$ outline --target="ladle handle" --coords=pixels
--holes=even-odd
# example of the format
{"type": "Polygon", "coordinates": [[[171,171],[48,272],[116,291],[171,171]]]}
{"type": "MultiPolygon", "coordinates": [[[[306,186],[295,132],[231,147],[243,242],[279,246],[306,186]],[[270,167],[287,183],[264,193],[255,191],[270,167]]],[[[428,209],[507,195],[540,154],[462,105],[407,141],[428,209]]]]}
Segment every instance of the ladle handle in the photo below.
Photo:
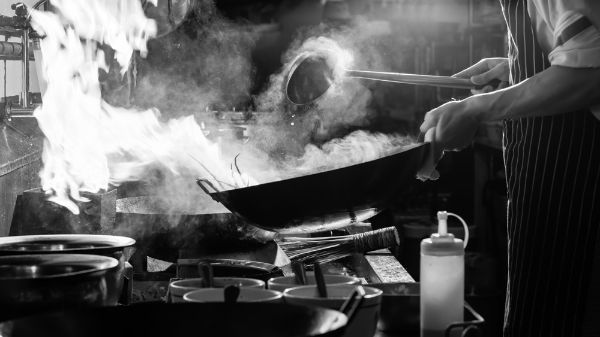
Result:
{"type": "Polygon", "coordinates": [[[303,285],[308,284],[307,280],[305,268],[304,263],[300,261],[293,261],[291,265],[293,273],[294,273],[295,279],[296,284],[303,285]]]}
{"type": "Polygon", "coordinates": [[[352,321],[354,317],[356,312],[361,305],[363,301],[365,295],[365,291],[363,287],[359,285],[354,290],[346,301],[342,305],[339,310],[348,317],[348,325],[352,321]]]}
{"type": "Polygon", "coordinates": [[[224,288],[224,302],[227,303],[231,304],[236,303],[240,294],[240,288],[236,285],[229,285],[224,288]]]}
{"type": "Polygon", "coordinates": [[[327,293],[327,287],[325,279],[320,263],[315,263],[314,266],[315,281],[316,281],[319,297],[323,298],[327,298],[328,294],[327,293]]]}
{"type": "Polygon", "coordinates": [[[210,288],[214,287],[214,278],[213,269],[211,264],[206,262],[201,262],[198,266],[200,274],[202,277],[202,287],[205,288],[210,288]]]}
{"type": "MultiPolygon", "coordinates": [[[[475,89],[483,87],[473,83],[468,79],[459,78],[447,76],[427,75],[389,72],[362,71],[360,70],[345,70],[345,76],[349,77],[380,81],[410,84],[452,88],[461,89],[475,89]]],[[[493,85],[490,81],[489,85],[493,85]]]]}

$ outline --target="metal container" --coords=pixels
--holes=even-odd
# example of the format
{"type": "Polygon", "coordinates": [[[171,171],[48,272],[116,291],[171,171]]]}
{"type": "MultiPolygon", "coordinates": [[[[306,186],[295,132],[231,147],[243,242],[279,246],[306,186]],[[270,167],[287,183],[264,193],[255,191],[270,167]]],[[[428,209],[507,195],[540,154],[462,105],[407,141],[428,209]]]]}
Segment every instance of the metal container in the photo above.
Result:
{"type": "Polygon", "coordinates": [[[95,255],[71,254],[43,254],[37,255],[0,256],[0,312],[0,320],[6,320],[46,311],[85,306],[115,305],[115,301],[109,297],[107,285],[111,274],[118,267],[119,263],[115,258],[95,255]]]}
{"type": "Polygon", "coordinates": [[[383,291],[383,295],[381,307],[380,319],[378,325],[379,329],[386,331],[401,332],[418,332],[420,324],[420,290],[419,283],[411,282],[413,283],[389,283],[369,284],[370,287],[378,288],[383,291]]]}
{"type": "Polygon", "coordinates": [[[113,270],[109,271],[107,282],[108,292],[108,303],[116,304],[122,297],[127,298],[123,294],[126,270],[132,268],[127,262],[132,253],[132,246],[136,243],[133,239],[119,236],[76,234],[61,234],[59,235],[30,235],[22,236],[0,237],[0,256],[35,254],[47,255],[50,254],[88,254],[99,255],[113,258],[118,261],[118,266],[113,270]]]}

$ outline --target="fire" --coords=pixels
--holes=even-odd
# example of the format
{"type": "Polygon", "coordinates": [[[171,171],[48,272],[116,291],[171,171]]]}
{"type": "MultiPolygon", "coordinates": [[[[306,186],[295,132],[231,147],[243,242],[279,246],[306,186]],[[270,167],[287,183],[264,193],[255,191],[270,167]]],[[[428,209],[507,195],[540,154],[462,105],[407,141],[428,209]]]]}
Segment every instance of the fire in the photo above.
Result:
{"type": "Polygon", "coordinates": [[[253,183],[252,179],[230,169],[221,158],[219,147],[204,136],[202,129],[192,117],[171,120],[165,123],[159,121],[160,113],[156,110],[141,111],[114,107],[102,100],[98,73],[100,69],[107,69],[104,52],[97,46],[104,44],[113,48],[122,73],[126,72],[134,51],[145,54],[147,40],[156,34],[156,22],[145,17],[139,0],[96,0],[92,1],[52,0],[59,13],[31,11],[32,25],[43,37],[40,44],[43,57],[42,74],[47,83],[47,90],[43,97],[43,105],[37,109],[34,114],[45,137],[43,155],[44,166],[40,174],[43,189],[49,194],[49,199],[66,207],[77,215],[79,211],[74,201],[88,201],[79,195],[80,191],[97,192],[113,184],[142,178],[150,165],[160,165],[178,173],[186,173],[211,180],[223,189],[253,183]]]}

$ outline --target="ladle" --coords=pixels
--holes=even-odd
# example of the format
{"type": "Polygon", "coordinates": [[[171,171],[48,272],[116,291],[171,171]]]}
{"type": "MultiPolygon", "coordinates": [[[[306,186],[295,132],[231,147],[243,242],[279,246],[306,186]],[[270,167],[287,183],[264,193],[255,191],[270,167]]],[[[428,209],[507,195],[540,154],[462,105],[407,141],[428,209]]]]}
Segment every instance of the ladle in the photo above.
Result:
{"type": "Polygon", "coordinates": [[[302,285],[306,285],[308,283],[307,280],[305,268],[304,263],[300,261],[293,261],[291,265],[293,273],[294,273],[295,279],[296,284],[302,285]]]}
{"type": "Polygon", "coordinates": [[[338,77],[354,78],[397,83],[442,87],[461,89],[475,89],[484,87],[488,85],[497,86],[500,82],[496,80],[482,86],[478,86],[467,79],[446,76],[424,75],[404,73],[367,71],[362,70],[336,69],[335,56],[329,56],[324,53],[308,52],[298,56],[291,66],[287,77],[285,89],[288,100],[292,103],[298,105],[306,105],[313,102],[325,94],[334,83],[338,77]]]}

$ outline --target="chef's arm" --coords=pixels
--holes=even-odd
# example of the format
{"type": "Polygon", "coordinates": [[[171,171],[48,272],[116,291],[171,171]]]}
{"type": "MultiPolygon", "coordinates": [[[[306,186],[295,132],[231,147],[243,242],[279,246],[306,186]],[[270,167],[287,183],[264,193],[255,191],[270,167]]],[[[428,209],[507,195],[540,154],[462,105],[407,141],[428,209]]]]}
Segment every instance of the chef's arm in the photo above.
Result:
{"type": "Polygon", "coordinates": [[[527,117],[551,115],[564,112],[581,110],[600,104],[600,68],[574,68],[558,66],[550,66],[549,68],[518,84],[507,88],[489,93],[472,96],[466,99],[464,103],[473,111],[481,122],[527,117]]]}

